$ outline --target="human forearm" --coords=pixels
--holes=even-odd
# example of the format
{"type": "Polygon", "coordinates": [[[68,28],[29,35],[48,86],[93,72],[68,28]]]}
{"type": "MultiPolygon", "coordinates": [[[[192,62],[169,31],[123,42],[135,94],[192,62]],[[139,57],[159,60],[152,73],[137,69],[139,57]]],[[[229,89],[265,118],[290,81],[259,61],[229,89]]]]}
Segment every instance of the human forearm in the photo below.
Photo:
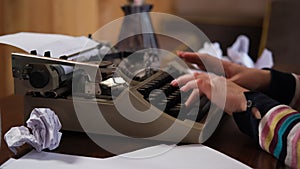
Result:
{"type": "Polygon", "coordinates": [[[281,72],[273,69],[266,70],[269,71],[271,75],[270,85],[264,93],[270,97],[278,101],[283,104],[289,105],[294,97],[295,93],[296,85],[296,80],[294,76],[290,73],[281,72]]]}
{"type": "Polygon", "coordinates": [[[236,69],[228,79],[243,87],[248,89],[251,90],[261,91],[262,92],[267,90],[270,84],[271,80],[271,75],[270,71],[266,70],[262,70],[258,69],[248,68],[241,66],[240,68],[236,67],[233,65],[231,69],[236,69]]]}
{"type": "Polygon", "coordinates": [[[260,120],[256,117],[255,117],[253,112],[257,109],[260,114],[261,118],[262,117],[271,109],[276,106],[280,104],[280,103],[275,100],[272,99],[262,93],[254,91],[249,91],[251,92],[244,92],[245,97],[247,102],[247,108],[245,111],[241,112],[237,112],[233,113],[233,115],[234,119],[238,126],[241,131],[248,135],[256,140],[258,139],[258,125],[260,120]]]}

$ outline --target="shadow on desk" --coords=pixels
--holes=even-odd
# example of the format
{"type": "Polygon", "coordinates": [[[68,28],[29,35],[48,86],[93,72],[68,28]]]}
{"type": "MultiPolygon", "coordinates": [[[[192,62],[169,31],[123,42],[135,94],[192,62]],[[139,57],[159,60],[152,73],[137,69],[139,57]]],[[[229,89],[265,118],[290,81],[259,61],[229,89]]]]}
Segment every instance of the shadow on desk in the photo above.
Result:
{"type": "Polygon", "coordinates": [[[22,147],[18,150],[19,154],[15,155],[8,149],[7,144],[6,144],[4,139],[4,135],[11,127],[23,125],[24,118],[23,115],[23,97],[21,96],[11,96],[0,99],[1,117],[1,127],[2,131],[1,136],[0,159],[0,164],[4,163],[7,160],[12,157],[16,158],[20,157],[26,153],[31,149],[29,145],[26,145],[22,147]]]}
{"type": "MultiPolygon", "coordinates": [[[[269,154],[263,151],[255,141],[240,132],[234,122],[232,117],[225,115],[222,119],[219,126],[211,138],[207,141],[204,144],[250,166],[254,168],[272,169],[277,168],[284,168],[284,165],[279,162],[269,154]]],[[[24,118],[23,117],[23,99],[19,96],[12,96],[4,99],[0,100],[0,106],[2,110],[2,136],[1,134],[2,141],[0,151],[0,164],[1,164],[11,157],[18,158],[31,150],[30,146],[24,146],[18,151],[19,153],[15,156],[11,153],[3,139],[3,135],[10,127],[23,125],[24,118]]],[[[62,139],[59,147],[54,152],[65,154],[104,158],[111,157],[116,155],[100,147],[89,138],[85,133],[71,132],[63,131],[62,139]]],[[[124,153],[151,146],[163,143],[162,142],[149,140],[145,141],[133,141],[130,139],[108,136],[98,136],[111,144],[111,146],[115,147],[120,151],[117,153],[124,153]]],[[[172,143],[164,142],[168,145],[172,143]]]]}

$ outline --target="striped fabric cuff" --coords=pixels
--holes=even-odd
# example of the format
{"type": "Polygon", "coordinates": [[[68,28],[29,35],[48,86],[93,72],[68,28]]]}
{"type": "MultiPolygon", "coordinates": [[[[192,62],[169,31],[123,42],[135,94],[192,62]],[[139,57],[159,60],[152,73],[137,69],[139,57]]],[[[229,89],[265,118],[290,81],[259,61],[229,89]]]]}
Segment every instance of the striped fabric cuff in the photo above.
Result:
{"type": "Polygon", "coordinates": [[[300,162],[298,158],[300,157],[300,151],[296,151],[300,148],[299,138],[300,140],[300,131],[299,133],[300,125],[300,113],[299,113],[288,106],[284,105],[280,105],[271,109],[261,120],[259,124],[259,143],[262,148],[266,151],[270,153],[275,157],[286,164],[294,168],[300,168],[300,162]]]}

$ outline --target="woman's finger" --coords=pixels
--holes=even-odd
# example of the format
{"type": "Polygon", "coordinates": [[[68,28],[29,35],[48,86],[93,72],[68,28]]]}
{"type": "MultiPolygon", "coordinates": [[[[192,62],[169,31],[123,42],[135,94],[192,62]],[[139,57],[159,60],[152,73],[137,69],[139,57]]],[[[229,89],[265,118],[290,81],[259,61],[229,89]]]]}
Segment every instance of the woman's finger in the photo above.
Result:
{"type": "Polygon", "coordinates": [[[194,102],[200,99],[201,91],[200,93],[199,89],[194,89],[188,98],[185,103],[185,106],[188,107],[194,103],[196,103],[194,102]]]}
{"type": "Polygon", "coordinates": [[[190,81],[195,79],[195,78],[194,74],[186,74],[184,75],[183,75],[178,78],[173,80],[170,84],[174,86],[181,86],[190,81]]]}
{"type": "Polygon", "coordinates": [[[207,90],[207,86],[211,85],[210,84],[210,78],[208,74],[206,73],[194,73],[194,79],[189,81],[185,83],[186,84],[182,86],[180,90],[184,91],[188,91],[192,89],[196,89],[196,88],[203,92],[203,90],[205,90],[205,92],[209,92],[210,91],[206,91],[207,90]]]}
{"type": "Polygon", "coordinates": [[[194,79],[192,80],[191,80],[184,84],[180,89],[181,91],[186,92],[192,89],[197,89],[198,87],[197,82],[198,81],[194,79]]]}
{"type": "Polygon", "coordinates": [[[185,60],[185,61],[197,64],[200,67],[202,67],[203,63],[202,64],[201,57],[203,55],[199,54],[190,52],[178,52],[178,56],[185,60]]]}

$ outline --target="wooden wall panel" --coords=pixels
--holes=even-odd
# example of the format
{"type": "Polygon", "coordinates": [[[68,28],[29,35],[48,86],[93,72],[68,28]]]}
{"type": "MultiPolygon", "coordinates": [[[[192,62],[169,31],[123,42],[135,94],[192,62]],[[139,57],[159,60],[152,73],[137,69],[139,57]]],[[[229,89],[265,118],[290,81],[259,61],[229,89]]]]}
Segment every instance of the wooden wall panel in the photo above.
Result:
{"type": "MultiPolygon", "coordinates": [[[[94,31],[113,20],[123,16],[123,13],[120,7],[127,2],[124,0],[88,0],[90,1],[82,0],[54,0],[50,1],[46,0],[1,0],[1,5],[3,9],[3,17],[2,21],[3,29],[0,33],[3,34],[24,31],[59,33],[73,35],[84,35],[94,31]]],[[[172,13],[173,9],[173,0],[167,0],[162,1],[156,0],[149,0],[148,3],[154,4],[154,8],[153,11],[159,12],[172,13]]]]}
{"type": "Polygon", "coordinates": [[[52,13],[53,19],[53,32],[62,34],[75,35],[88,35],[88,34],[93,32],[97,28],[98,24],[101,19],[98,14],[97,0],[91,0],[87,1],[79,0],[54,0],[52,1],[53,5],[52,13]]]}
{"type": "Polygon", "coordinates": [[[3,30],[5,34],[23,31],[48,32],[47,31],[47,30],[51,30],[51,24],[52,26],[51,17],[51,5],[52,5],[51,1],[43,0],[32,0],[28,1],[24,0],[2,0],[4,13],[3,15],[4,19],[4,26],[3,30]]]}
{"type": "MultiPolygon", "coordinates": [[[[92,33],[104,25],[124,15],[120,7],[127,2],[124,0],[88,0],[90,1],[82,0],[50,0],[52,1],[44,0],[1,0],[4,16],[4,26],[3,33],[11,33],[23,31],[57,33],[73,35],[87,35],[88,33],[92,33]]],[[[154,11],[158,12],[172,13],[173,9],[173,2],[170,0],[158,1],[160,0],[149,0],[148,3],[154,4],[154,11]]]]}

